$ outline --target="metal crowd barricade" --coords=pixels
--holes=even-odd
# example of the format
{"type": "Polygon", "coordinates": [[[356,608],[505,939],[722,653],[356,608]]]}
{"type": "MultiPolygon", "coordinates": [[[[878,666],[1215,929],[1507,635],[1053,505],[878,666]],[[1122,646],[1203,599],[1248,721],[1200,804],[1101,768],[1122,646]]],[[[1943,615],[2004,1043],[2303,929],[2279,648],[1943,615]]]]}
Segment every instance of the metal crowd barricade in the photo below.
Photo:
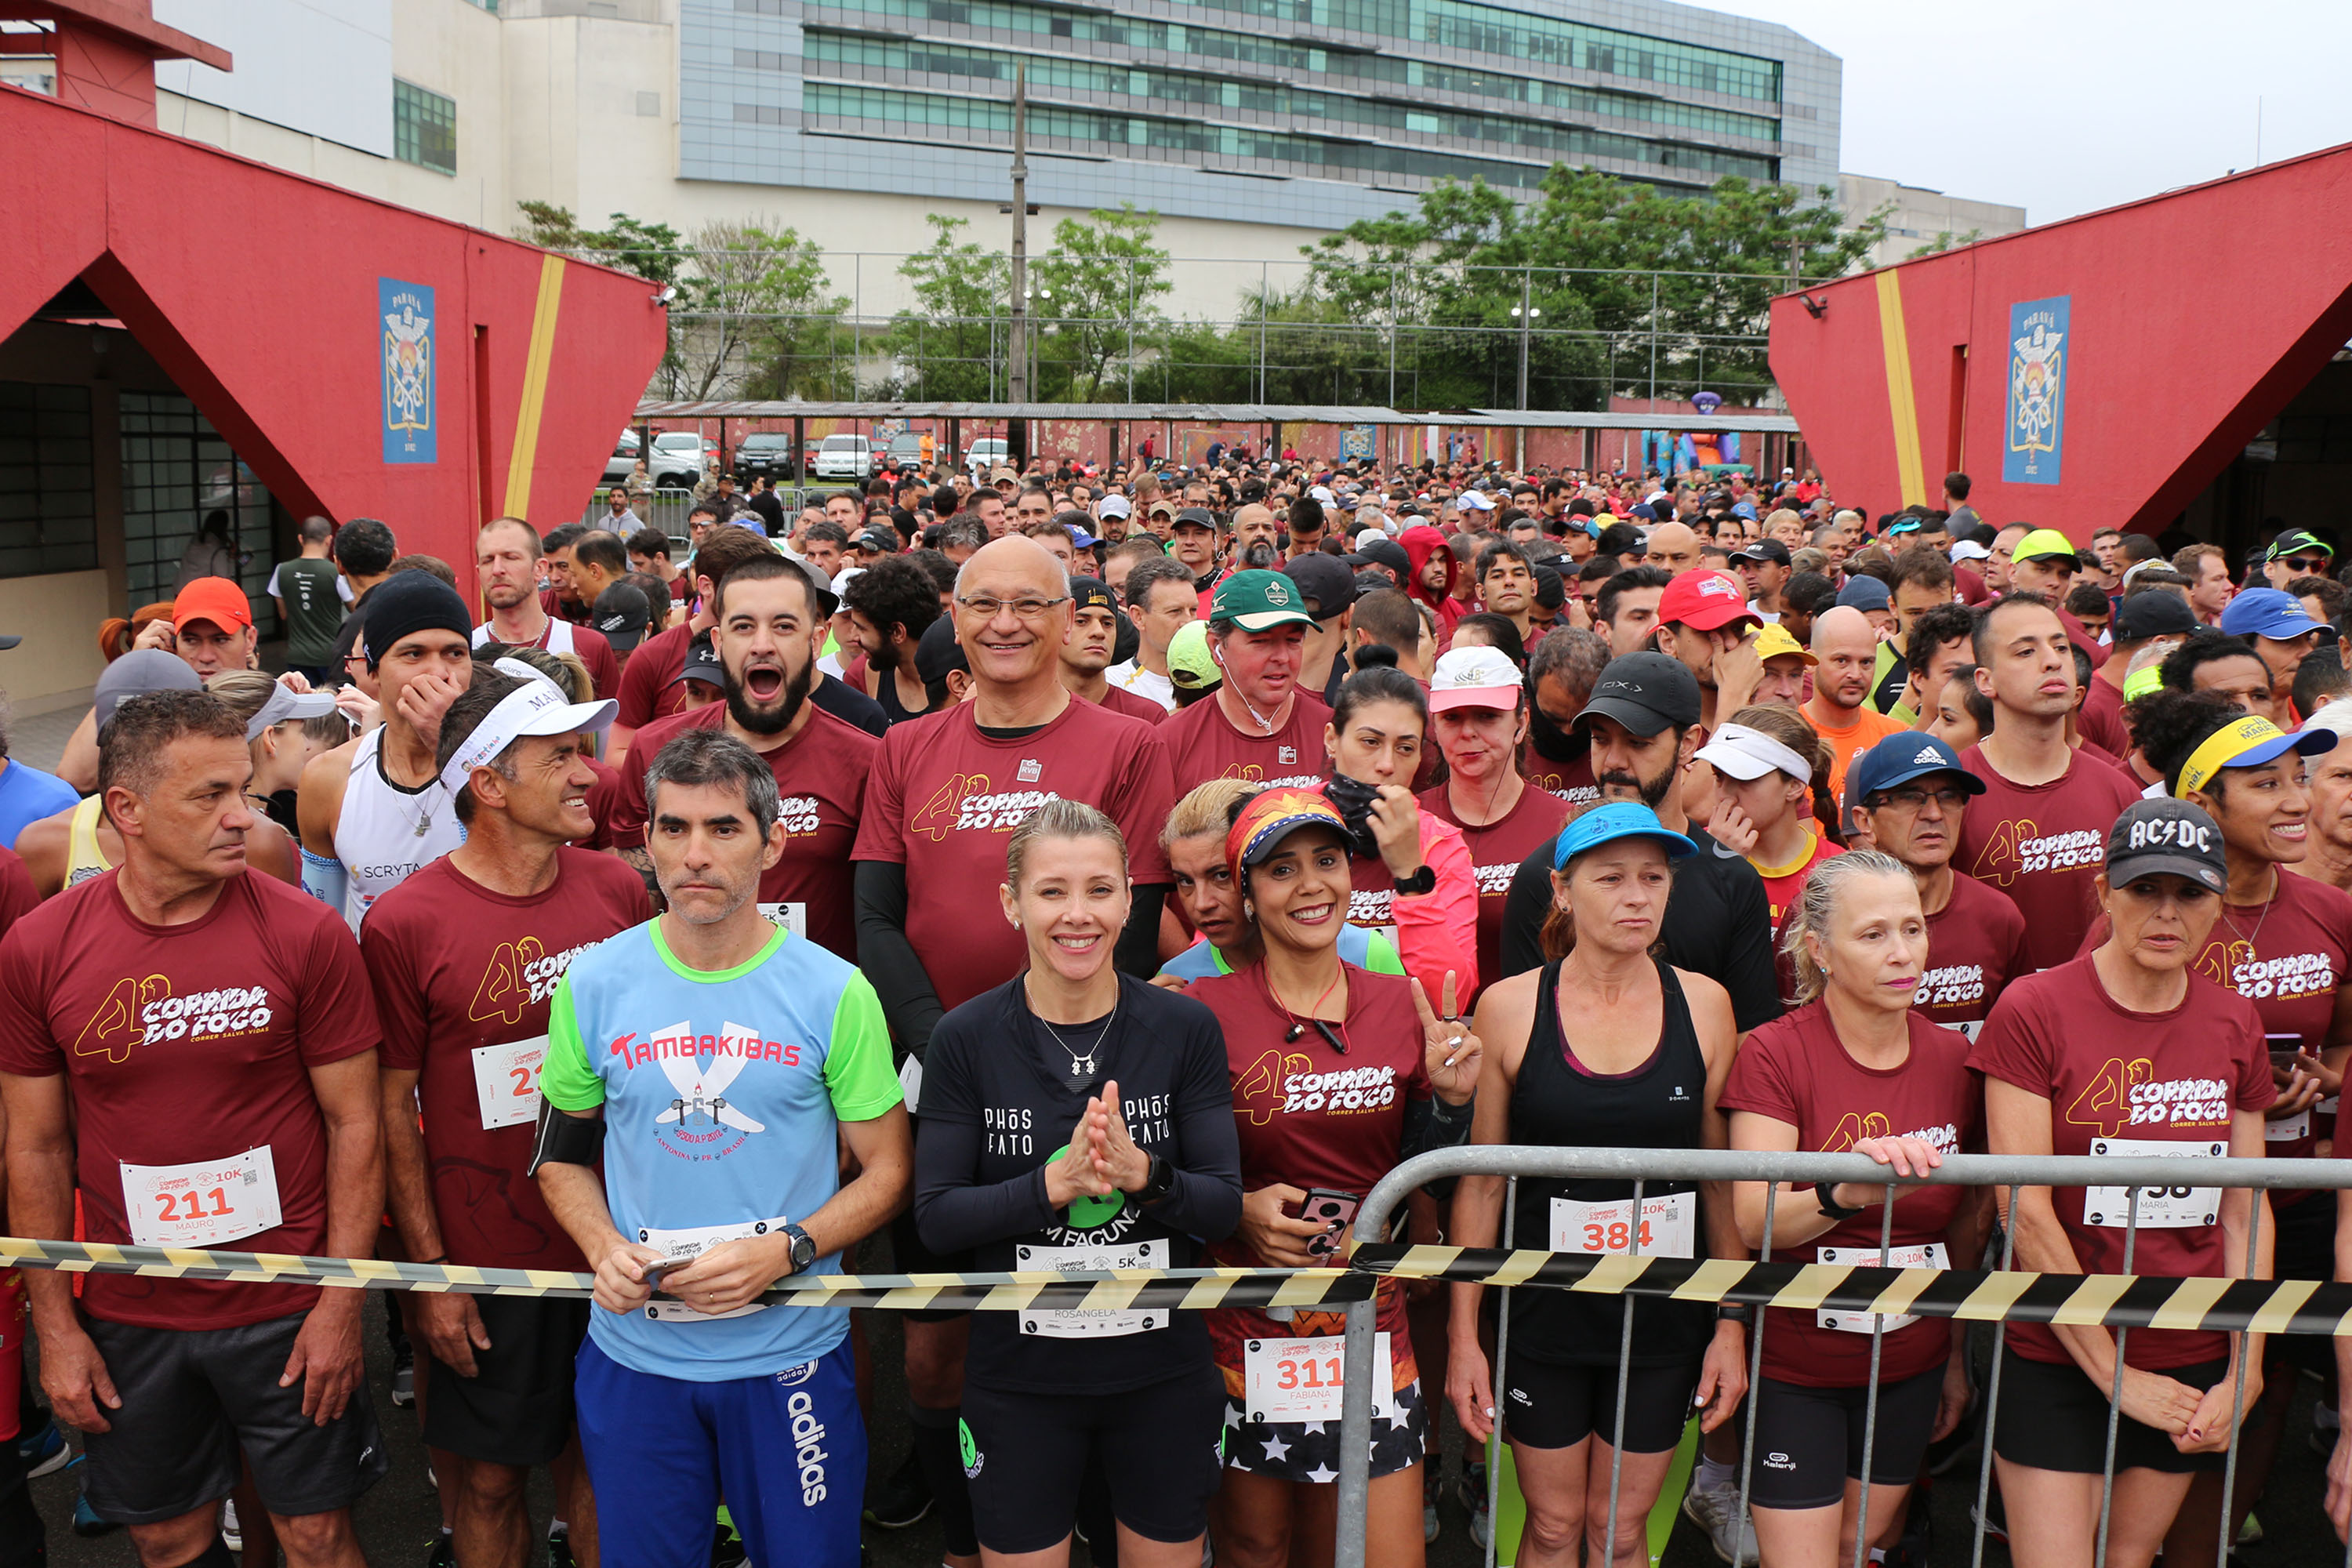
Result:
{"type": "MultiPolygon", "coordinates": [[[[1405,1162],[1375,1184],[1353,1222],[1359,1237],[1382,1237],[1410,1193],[1432,1182],[1468,1175],[1506,1177],[1503,1247],[1510,1247],[1519,1178],[1631,1181],[1633,1215],[1640,1215],[1643,1184],[1650,1181],[1764,1182],[1805,1189],[1821,1181],[1885,1187],[1880,1261],[1886,1262],[1895,1197],[1903,1187],[1929,1184],[2007,1188],[2011,1215],[2021,1187],[2129,1186],[2123,1270],[2128,1275],[2137,1241],[2142,1190],[2172,1188],[2182,1177],[2183,1161],[2168,1157],[1948,1155],[1925,1181],[1889,1181],[1887,1167],[1859,1154],[1568,1148],[1479,1145],[1435,1151],[1405,1162]]],[[[1346,1308],[1340,1469],[1338,1483],[1335,1568],[1364,1568],[1366,1542],[1376,1300],[1365,1299],[1346,1308]]],[[[2203,1159],[2195,1161],[2196,1186],[2221,1188],[2318,1190],[2352,1187],[2352,1161],[2203,1159]]],[[[1970,1565],[1982,1567],[2003,1354],[1997,1341],[1984,1399],[1970,1565]]],[[[1874,1318],[1864,1422],[1864,1470],[1852,1568],[1865,1568],[1870,1543],[1868,1475],[1874,1447],[1884,1316],[1874,1318]]],[[[2126,1327],[2117,1326],[2094,1565],[2106,1563],[2126,1327]]],[[[2222,1517],[2215,1563],[2228,1561],[2231,1499],[2244,1421],[2245,1357],[2240,1356],[2222,1487],[2222,1517]]],[[[1499,1398],[1486,1452],[1490,1521],[1498,1497],[1504,1401],[1499,1398]]],[[[1494,1384],[1501,1393],[1513,1289],[1553,1288],[1502,1285],[1494,1384]]],[[[1751,1418],[1741,1441],[1738,1519],[1748,1518],[1755,1434],[1751,1418]]],[[[1748,1400],[1755,1399],[1767,1311],[1759,1306],[1750,1326],[1748,1400]]],[[[1605,1542],[1615,1541],[1623,1451],[1614,1449],[1605,1542]]],[[[1768,1191],[1759,1261],[1772,1262],[1773,1194],[1768,1191]]],[[[2252,1276],[2261,1237],[2260,1205],[2247,1237],[2246,1275],[2252,1276]]],[[[2002,1226],[2001,1268],[2009,1271],[2014,1258],[2014,1224],[2002,1226]]],[[[1627,1379],[1619,1377],[1614,1431],[1623,1430],[1627,1379]]],[[[1628,1296],[1620,1366],[1629,1354],[1634,1307],[1628,1296]]],[[[1484,1563],[1495,1568],[1498,1531],[1489,1524],[1484,1563]]],[[[1639,1256],[1639,1225],[1631,1228],[1630,1250],[1639,1256]]]]}

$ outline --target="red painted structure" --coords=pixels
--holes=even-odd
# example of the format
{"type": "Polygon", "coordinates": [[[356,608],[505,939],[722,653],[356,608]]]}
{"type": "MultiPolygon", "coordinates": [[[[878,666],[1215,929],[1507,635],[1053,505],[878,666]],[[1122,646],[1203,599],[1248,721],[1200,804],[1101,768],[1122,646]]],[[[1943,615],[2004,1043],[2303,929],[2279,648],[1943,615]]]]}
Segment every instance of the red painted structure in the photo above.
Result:
{"type": "Polygon", "coordinates": [[[1878,513],[1939,500],[1942,476],[1958,468],[1972,477],[1971,504],[1990,521],[2031,521],[2063,529],[2080,542],[2102,526],[2159,534],[2352,336],[2352,230],[2336,216],[2352,206],[2352,145],[1826,284],[1772,303],[1770,365],[1832,494],[1878,513]],[[2071,297],[2062,484],[2013,484],[2003,481],[2012,304],[2071,297]]]}
{"type": "MultiPolygon", "coordinates": [[[[9,214],[10,264],[0,271],[0,338],[13,332],[78,279],[95,292],[293,515],[373,516],[391,523],[404,550],[434,552],[469,574],[474,531],[488,516],[521,514],[543,531],[578,517],[666,347],[666,312],[644,280],[297,176],[54,98],[0,87],[0,210],[9,214]],[[378,297],[383,279],[433,289],[436,461],[384,461],[386,329],[378,297]]],[[[145,12],[115,0],[36,5],[0,2],[0,16],[34,12],[58,19],[60,72],[87,39],[133,55],[121,32],[78,25],[80,12],[145,12]]],[[[144,118],[152,122],[152,60],[175,47],[149,41],[144,118]]]]}

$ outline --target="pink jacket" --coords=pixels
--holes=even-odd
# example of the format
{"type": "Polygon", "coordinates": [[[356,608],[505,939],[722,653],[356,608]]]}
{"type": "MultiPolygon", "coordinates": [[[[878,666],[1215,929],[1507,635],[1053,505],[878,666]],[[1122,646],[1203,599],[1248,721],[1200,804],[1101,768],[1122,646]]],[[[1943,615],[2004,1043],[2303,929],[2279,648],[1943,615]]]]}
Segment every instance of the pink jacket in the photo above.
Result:
{"type": "Polygon", "coordinates": [[[1443,1012],[1444,976],[1450,971],[1455,974],[1455,1014],[1467,1016],[1478,986],[1477,937],[1478,895],[1473,862],[1461,830],[1424,809],[1419,813],[1419,834],[1423,860],[1436,874],[1436,887],[1427,895],[1395,898],[1391,905],[1401,960],[1408,976],[1420,980],[1432,1009],[1443,1012]]]}

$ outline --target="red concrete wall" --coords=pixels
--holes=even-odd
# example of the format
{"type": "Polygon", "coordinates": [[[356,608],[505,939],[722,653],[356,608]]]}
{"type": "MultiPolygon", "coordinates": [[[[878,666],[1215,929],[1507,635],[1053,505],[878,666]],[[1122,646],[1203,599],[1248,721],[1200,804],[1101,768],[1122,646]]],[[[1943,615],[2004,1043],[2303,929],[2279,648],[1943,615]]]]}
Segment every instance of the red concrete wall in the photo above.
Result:
{"type": "Polygon", "coordinates": [[[1943,474],[1957,467],[1972,476],[1972,504],[1990,521],[2029,521],[2063,529],[2080,542],[2103,526],[2159,533],[2352,333],[2352,228],[2337,216],[2352,207],[2352,147],[2344,147],[1810,289],[1818,316],[1796,295],[1772,304],[1770,364],[1816,462],[1837,500],[1880,514],[1916,500],[1937,505],[1943,474]],[[2011,305],[2059,296],[2072,299],[2061,484],[2003,482],[2011,305]],[[1923,492],[1904,493],[1897,422],[1907,384],[1923,492]],[[1899,338],[1881,328],[1885,289],[1899,297],[1899,338]],[[1890,341],[1908,352],[1908,380],[1889,369],[1890,341]]]}
{"type": "Polygon", "coordinates": [[[350,194],[148,129],[121,123],[29,92],[0,88],[0,211],[10,213],[11,265],[0,270],[0,336],[12,331],[69,280],[81,275],[293,512],[385,520],[404,549],[438,554],[469,575],[475,527],[527,490],[526,515],[542,531],[578,517],[663,353],[666,314],[640,279],[571,261],[562,268],[530,457],[520,476],[510,472],[525,405],[534,321],[543,308],[547,253],[509,239],[350,194]],[[380,278],[434,288],[437,461],[401,465],[383,461],[380,278]]]}

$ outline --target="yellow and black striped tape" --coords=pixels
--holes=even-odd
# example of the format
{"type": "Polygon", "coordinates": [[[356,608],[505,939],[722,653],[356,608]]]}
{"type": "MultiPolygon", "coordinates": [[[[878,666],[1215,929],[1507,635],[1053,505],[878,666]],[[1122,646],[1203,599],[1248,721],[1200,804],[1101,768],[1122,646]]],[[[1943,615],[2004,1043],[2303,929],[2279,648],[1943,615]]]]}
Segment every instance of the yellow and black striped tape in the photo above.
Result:
{"type": "MultiPolygon", "coordinates": [[[[1219,1307],[1332,1307],[1369,1299],[1381,1277],[1564,1289],[1585,1293],[1994,1321],[2352,1336],[2352,1284],[1867,1268],[1799,1263],[1612,1257],[1430,1246],[1363,1245],[1346,1269],[1205,1268],[1068,1274],[1042,1271],[813,1277],[764,1296],[772,1305],[950,1310],[1197,1310],[1219,1307]]],[[[0,1266],[162,1278],[531,1297],[589,1297],[593,1278],[575,1273],[0,1237],[0,1266]]]]}

